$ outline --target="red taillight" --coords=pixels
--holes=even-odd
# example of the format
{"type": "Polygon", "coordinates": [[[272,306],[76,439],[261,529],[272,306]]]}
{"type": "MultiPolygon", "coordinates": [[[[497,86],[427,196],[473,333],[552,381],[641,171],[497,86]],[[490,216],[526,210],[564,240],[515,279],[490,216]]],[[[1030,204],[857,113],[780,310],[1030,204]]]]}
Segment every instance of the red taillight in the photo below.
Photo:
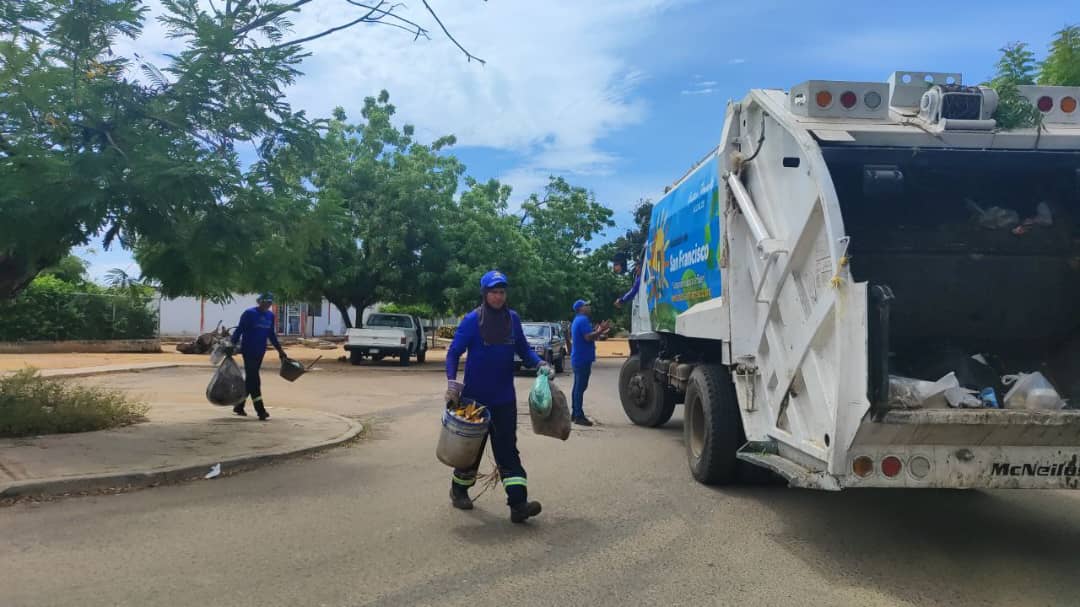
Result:
{"type": "Polygon", "coordinates": [[[849,109],[853,108],[856,104],[858,99],[856,93],[849,91],[842,93],[840,100],[841,104],[844,108],[849,109]]]}
{"type": "Polygon", "coordinates": [[[825,108],[831,105],[833,99],[832,94],[828,91],[823,91],[818,92],[815,97],[817,105],[822,108],[825,108]]]}
{"type": "Polygon", "coordinates": [[[888,456],[881,461],[881,472],[887,477],[892,478],[897,476],[900,472],[902,468],[902,463],[900,459],[894,456],[888,456]]]}
{"type": "Polygon", "coordinates": [[[400,344],[404,346],[407,342],[406,338],[404,337],[403,336],[400,340],[400,344]]]}
{"type": "Polygon", "coordinates": [[[1060,108],[1064,113],[1069,114],[1073,113],[1077,108],[1078,103],[1076,98],[1069,96],[1062,98],[1060,104],[1060,108]]]}
{"type": "Polygon", "coordinates": [[[1038,109],[1042,112],[1046,113],[1051,111],[1054,106],[1054,102],[1052,98],[1048,96],[1043,96],[1038,99],[1037,104],[1038,109]]]}

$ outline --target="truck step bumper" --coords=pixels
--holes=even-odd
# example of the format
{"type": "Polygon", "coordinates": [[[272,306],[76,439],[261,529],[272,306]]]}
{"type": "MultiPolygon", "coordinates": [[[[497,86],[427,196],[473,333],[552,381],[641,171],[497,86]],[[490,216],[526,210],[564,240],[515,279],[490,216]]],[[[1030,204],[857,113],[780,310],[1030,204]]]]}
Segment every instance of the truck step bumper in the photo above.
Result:
{"type": "Polygon", "coordinates": [[[838,491],[842,488],[836,478],[824,472],[813,471],[798,463],[786,458],[779,454],[774,445],[767,443],[749,443],[736,453],[738,459],[769,470],[779,475],[787,480],[790,487],[834,491],[838,491]]]}

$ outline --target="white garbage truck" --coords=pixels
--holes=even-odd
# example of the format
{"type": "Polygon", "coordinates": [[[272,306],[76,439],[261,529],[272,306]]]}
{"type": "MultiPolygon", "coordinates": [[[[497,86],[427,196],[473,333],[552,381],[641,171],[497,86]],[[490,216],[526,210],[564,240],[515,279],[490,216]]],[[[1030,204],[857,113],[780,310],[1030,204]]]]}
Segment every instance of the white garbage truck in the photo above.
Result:
{"type": "Polygon", "coordinates": [[[958,488],[1076,488],[1080,482],[1080,411],[1069,406],[1080,398],[1080,87],[1024,86],[1019,91],[1040,113],[1037,127],[1003,129],[992,119],[999,97],[989,88],[964,86],[960,74],[903,71],[884,82],[809,81],[788,90],[752,90],[743,100],[729,103],[719,145],[670,188],[654,207],[647,244],[638,261],[643,271],[632,312],[631,353],[619,376],[622,408],[635,424],[654,427],[669,421],[676,405],[683,404],[684,438],[692,476],[706,484],[738,483],[771,470],[796,487],[831,490],[853,487],[958,488]]]}

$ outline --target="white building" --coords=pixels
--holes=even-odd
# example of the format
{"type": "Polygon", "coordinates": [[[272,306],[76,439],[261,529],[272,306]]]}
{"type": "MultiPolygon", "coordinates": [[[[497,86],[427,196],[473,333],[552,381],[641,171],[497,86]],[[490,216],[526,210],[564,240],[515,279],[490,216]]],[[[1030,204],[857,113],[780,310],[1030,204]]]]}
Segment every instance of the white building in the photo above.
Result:
{"type": "MultiPolygon", "coordinates": [[[[164,337],[193,337],[212,330],[220,323],[230,328],[235,326],[244,310],[255,305],[257,294],[234,295],[230,303],[220,304],[196,297],[185,297],[161,300],[160,313],[160,334],[164,337]]],[[[307,337],[328,337],[343,336],[345,332],[344,322],[339,311],[325,299],[317,304],[281,301],[276,301],[273,307],[279,335],[307,337]]],[[[364,320],[377,309],[377,305],[364,310],[364,320]]],[[[350,308],[350,316],[355,319],[355,309],[350,308]]]]}

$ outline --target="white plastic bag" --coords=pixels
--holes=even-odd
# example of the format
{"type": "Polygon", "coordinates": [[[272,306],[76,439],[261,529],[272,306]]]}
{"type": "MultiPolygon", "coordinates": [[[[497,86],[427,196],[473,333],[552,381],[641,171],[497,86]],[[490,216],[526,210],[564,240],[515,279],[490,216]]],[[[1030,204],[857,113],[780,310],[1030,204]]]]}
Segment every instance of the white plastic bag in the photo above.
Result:
{"type": "Polygon", "coordinates": [[[244,373],[231,356],[227,356],[216,369],[206,389],[206,399],[214,405],[233,407],[244,402],[247,396],[244,373]]]}
{"type": "Polygon", "coordinates": [[[1066,404],[1053,386],[1042,373],[1036,372],[1029,374],[1006,375],[1002,379],[1002,383],[1012,387],[1006,395],[1004,401],[1005,408],[1010,409],[1042,410],[1058,410],[1063,408],[1066,404]]]}

